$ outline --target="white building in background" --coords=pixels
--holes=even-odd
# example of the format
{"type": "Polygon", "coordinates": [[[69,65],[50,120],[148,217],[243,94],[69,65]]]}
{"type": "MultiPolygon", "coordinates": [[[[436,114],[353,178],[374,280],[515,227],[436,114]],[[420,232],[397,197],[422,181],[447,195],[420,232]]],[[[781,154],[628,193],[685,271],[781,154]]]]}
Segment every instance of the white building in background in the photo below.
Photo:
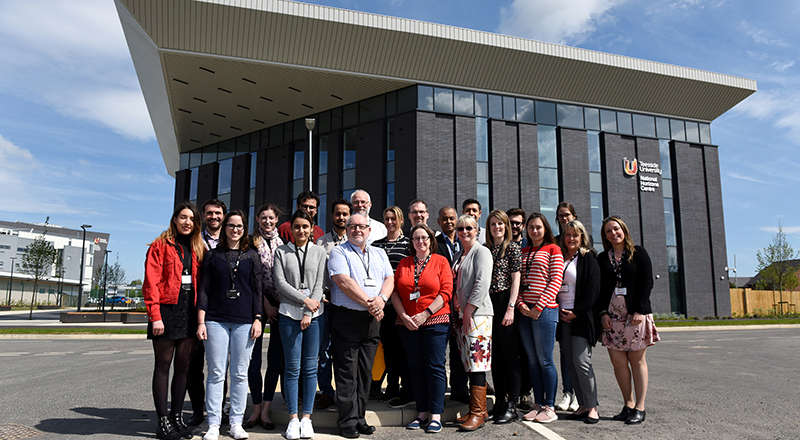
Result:
{"type": "MultiPolygon", "coordinates": [[[[65,293],[64,304],[76,304],[80,281],[82,245],[84,253],[84,294],[90,291],[93,274],[102,268],[104,253],[107,247],[110,234],[87,230],[84,244],[82,229],[72,229],[56,225],[48,224],[45,239],[51,242],[61,257],[63,264],[59,267],[55,265],[48,279],[37,285],[37,303],[57,303],[59,291],[65,293]]],[[[5,305],[9,300],[13,302],[21,300],[28,302],[32,299],[34,283],[32,277],[22,272],[22,258],[28,245],[45,232],[45,223],[32,223],[0,221],[0,304],[5,305]]]]}

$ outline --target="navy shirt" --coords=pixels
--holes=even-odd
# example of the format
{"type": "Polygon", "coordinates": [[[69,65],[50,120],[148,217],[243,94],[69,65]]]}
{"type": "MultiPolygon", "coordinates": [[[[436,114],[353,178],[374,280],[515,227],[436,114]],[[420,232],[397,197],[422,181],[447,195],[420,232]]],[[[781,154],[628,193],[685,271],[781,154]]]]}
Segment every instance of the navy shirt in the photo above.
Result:
{"type": "Polygon", "coordinates": [[[225,249],[219,247],[207,253],[203,259],[197,303],[197,308],[206,311],[206,320],[218,322],[235,323],[252,323],[256,315],[263,315],[261,298],[263,293],[262,272],[262,265],[257,252],[252,249],[245,251],[225,249]],[[238,263],[235,275],[234,288],[240,292],[239,299],[227,299],[226,292],[231,289],[231,277],[228,263],[236,265],[237,258],[238,263]]]}

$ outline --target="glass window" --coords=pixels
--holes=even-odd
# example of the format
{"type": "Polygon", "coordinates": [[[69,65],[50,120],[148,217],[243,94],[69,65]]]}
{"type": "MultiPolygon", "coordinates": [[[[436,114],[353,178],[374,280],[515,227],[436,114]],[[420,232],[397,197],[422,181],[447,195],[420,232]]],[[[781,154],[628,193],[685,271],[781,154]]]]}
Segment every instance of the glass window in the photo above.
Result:
{"type": "Polygon", "coordinates": [[[418,101],[416,93],[417,90],[415,86],[411,86],[400,90],[397,93],[398,98],[397,107],[397,113],[402,113],[416,109],[417,101],[418,101]]]}
{"type": "Polygon", "coordinates": [[[291,122],[287,122],[283,124],[282,123],[283,131],[283,136],[284,142],[290,142],[293,138],[293,123],[291,122]]]}
{"type": "Polygon", "coordinates": [[[344,131],[344,140],[343,163],[343,169],[350,169],[355,168],[356,164],[356,131],[352,129],[344,131]]]}
{"type": "Polygon", "coordinates": [[[255,188],[256,184],[257,176],[257,153],[250,153],[250,188],[255,188]]]}
{"type": "Polygon", "coordinates": [[[488,95],[483,93],[474,93],[475,107],[475,115],[478,116],[484,116],[484,117],[488,116],[488,95]]]}
{"type": "Polygon", "coordinates": [[[343,188],[350,189],[355,189],[355,169],[349,169],[343,171],[343,188]]]}
{"type": "Polygon", "coordinates": [[[671,139],[675,140],[684,141],[686,140],[685,134],[684,121],[674,119],[670,119],[671,135],[671,139]]]}
{"type": "Polygon", "coordinates": [[[226,194],[231,192],[232,168],[232,159],[228,159],[223,161],[219,162],[218,186],[217,190],[217,194],[226,194]]]}
{"type": "Polygon", "coordinates": [[[669,142],[668,140],[659,140],[659,144],[661,164],[662,174],[663,178],[671,178],[672,174],[671,167],[671,160],[669,142]]]}
{"type": "Polygon", "coordinates": [[[476,128],[476,151],[477,161],[482,162],[488,162],[489,158],[488,143],[488,123],[486,118],[475,118],[476,128]]]}
{"type": "Polygon", "coordinates": [[[278,125],[270,128],[269,131],[269,145],[272,147],[283,144],[283,129],[282,125],[278,125]]]}
{"type": "Polygon", "coordinates": [[[602,175],[599,173],[592,172],[589,173],[590,181],[590,192],[596,192],[600,193],[603,191],[602,186],[602,175]]]}
{"type": "Polygon", "coordinates": [[[236,138],[236,156],[241,154],[250,152],[250,134],[246,135],[240,136],[236,138]]]}
{"type": "Polygon", "coordinates": [[[554,126],[544,126],[540,125],[538,128],[539,167],[546,167],[557,168],[557,156],[556,131],[554,126]]]}
{"type": "Polygon", "coordinates": [[[468,91],[454,90],[454,109],[456,114],[473,115],[474,113],[474,100],[473,93],[468,91]]]}
{"type": "MultiPolygon", "coordinates": [[[[395,184],[393,183],[388,183],[387,186],[387,207],[390,206],[394,206],[395,202],[395,184]]],[[[345,197],[349,200],[349,194],[345,197]]]]}
{"type": "MultiPolygon", "coordinates": [[[[318,186],[318,191],[320,195],[320,197],[326,193],[327,191],[327,174],[323,174],[319,176],[318,176],[317,180],[318,186]]],[[[319,206],[323,206],[322,204],[319,206]]]]}
{"type": "Polygon", "coordinates": [[[261,131],[257,131],[259,132],[254,132],[249,135],[250,138],[249,143],[250,149],[249,147],[249,152],[258,152],[261,148],[261,131]]]}
{"type": "Polygon", "coordinates": [[[558,170],[554,168],[540,168],[539,173],[539,186],[545,188],[558,188],[558,170]]]}
{"type": "Polygon", "coordinates": [[[599,132],[593,131],[588,131],[587,134],[588,141],[589,163],[589,170],[595,172],[602,172],[600,151],[599,132]]]}
{"type": "Polygon", "coordinates": [[[202,165],[202,149],[197,149],[189,153],[190,155],[189,167],[192,168],[202,165]]]}
{"type": "Polygon", "coordinates": [[[360,122],[362,123],[379,119],[382,119],[385,115],[386,104],[384,95],[380,95],[367,99],[360,102],[360,122]]]}
{"type": "Polygon", "coordinates": [[[180,156],[180,162],[179,169],[181,170],[188,169],[189,167],[190,157],[190,153],[181,153],[180,156]]]}
{"type": "MultiPolygon", "coordinates": [[[[236,150],[235,140],[231,139],[222,142],[219,144],[217,160],[222,161],[230,158],[235,156],[236,150]]],[[[205,153],[204,158],[205,160],[205,153]]]]}
{"type": "Polygon", "coordinates": [[[418,85],[417,88],[418,93],[418,97],[417,108],[421,110],[434,111],[433,91],[433,87],[428,86],[418,85]]]}
{"type": "Polygon", "coordinates": [[[580,106],[564,104],[557,104],[557,111],[558,125],[573,128],[584,128],[583,112],[583,108],[580,106]]]}
{"type": "Polygon", "coordinates": [[[666,118],[656,117],[657,137],[663,139],[670,139],[669,124],[669,120],[666,118]]]}
{"type": "Polygon", "coordinates": [[[633,134],[633,131],[631,119],[631,114],[626,112],[617,112],[618,124],[618,129],[620,134],[633,134]]]}
{"type": "Polygon", "coordinates": [[[220,194],[216,197],[220,200],[227,206],[231,206],[230,205],[231,194],[229,193],[227,194],[220,194]]]}
{"type": "Polygon", "coordinates": [[[654,117],[645,115],[633,114],[633,131],[635,135],[640,136],[656,138],[655,122],[654,117]]]}
{"type": "Polygon", "coordinates": [[[540,124],[557,125],[556,108],[555,103],[549,102],[539,101],[535,101],[536,122],[540,124]]]}
{"type": "Polygon", "coordinates": [[[248,206],[254,206],[255,202],[255,190],[254,188],[249,190],[249,195],[248,200],[249,198],[249,202],[248,206]]]}
{"type": "Polygon", "coordinates": [[[327,174],[328,170],[328,137],[328,135],[320,136],[318,143],[319,155],[319,174],[327,174]]]}
{"type": "Polygon", "coordinates": [[[518,121],[530,122],[533,123],[535,122],[534,106],[533,100],[528,99],[516,98],[516,117],[518,121]]]}
{"type": "MultiPolygon", "coordinates": [[[[292,193],[292,194],[296,196],[296,195],[301,193],[304,189],[304,181],[303,179],[293,180],[292,193]]],[[[296,202],[294,200],[291,206],[295,207],[296,206],[296,202]]]]}
{"type": "Polygon", "coordinates": [[[394,116],[397,112],[397,92],[390,92],[384,96],[386,96],[386,103],[385,110],[386,116],[394,116]]]}
{"type": "Polygon", "coordinates": [[[557,189],[548,189],[540,188],[540,206],[541,212],[547,219],[552,228],[557,228],[556,215],[556,208],[559,202],[559,194],[557,189]]]}
{"type": "Polygon", "coordinates": [[[358,110],[358,103],[355,103],[344,106],[343,111],[343,126],[348,127],[356,125],[359,123],[358,110]]]}
{"type": "Polygon", "coordinates": [[[489,193],[490,193],[490,188],[489,184],[477,184],[477,198],[481,204],[482,207],[486,207],[482,209],[490,210],[491,209],[489,193]]]}
{"type": "Polygon", "coordinates": [[[664,198],[673,198],[672,184],[672,180],[670,179],[662,179],[661,186],[662,184],[662,193],[664,198]]]}
{"type": "Polygon", "coordinates": [[[489,95],[489,117],[492,118],[503,119],[502,108],[502,97],[497,95],[489,95]]]}
{"type": "Polygon", "coordinates": [[[329,110],[320,114],[318,123],[319,125],[319,133],[325,133],[331,131],[331,114],[329,110]]]}
{"type": "Polygon", "coordinates": [[[687,140],[688,142],[699,143],[700,141],[698,123],[694,122],[686,121],[685,123],[687,140]]]}
{"type": "Polygon", "coordinates": [[[293,175],[293,180],[302,179],[304,178],[304,151],[294,151],[293,175]]]}
{"type": "Polygon", "coordinates": [[[298,140],[307,140],[308,136],[308,130],[305,124],[305,118],[301,118],[293,121],[292,126],[293,124],[293,140],[297,141],[298,140]]]}
{"type": "Polygon", "coordinates": [[[600,110],[601,131],[608,132],[612,132],[616,133],[617,129],[616,112],[609,110],[600,110]]]}
{"type": "Polygon", "coordinates": [[[584,108],[584,114],[586,129],[593,130],[600,130],[600,126],[599,111],[598,109],[590,108],[584,108]]]}
{"type": "Polygon", "coordinates": [[[515,98],[506,96],[502,96],[503,106],[503,118],[507,120],[516,120],[516,109],[515,98]]]}
{"type": "Polygon", "coordinates": [[[342,128],[342,110],[341,106],[331,110],[331,130],[337,130],[342,128]]]}
{"type": "Polygon", "coordinates": [[[706,123],[701,123],[699,124],[700,134],[700,142],[704,144],[712,144],[711,137],[710,129],[710,125],[706,123]]]}
{"type": "Polygon", "coordinates": [[[191,171],[190,179],[190,183],[189,200],[196,200],[197,198],[199,172],[199,168],[194,168],[190,169],[190,173],[191,171]]]}
{"type": "Polygon", "coordinates": [[[673,199],[669,198],[665,198],[663,202],[664,203],[664,207],[666,230],[666,238],[667,246],[677,246],[677,235],[675,225],[675,216],[673,203],[673,199]]]}
{"type": "Polygon", "coordinates": [[[489,170],[489,166],[488,162],[477,162],[477,183],[490,183],[489,170]]]}
{"type": "Polygon", "coordinates": [[[453,89],[446,89],[442,87],[433,87],[433,95],[434,99],[433,104],[433,109],[438,112],[445,113],[453,113],[453,89]]]}
{"type": "Polygon", "coordinates": [[[203,148],[203,162],[202,160],[203,165],[216,162],[217,160],[217,146],[215,143],[214,145],[210,145],[203,148]]]}
{"type": "MultiPolygon", "coordinates": [[[[395,170],[394,161],[391,161],[386,163],[386,181],[389,182],[394,182],[395,180],[395,170]]],[[[391,206],[393,205],[388,205],[391,206]]]]}

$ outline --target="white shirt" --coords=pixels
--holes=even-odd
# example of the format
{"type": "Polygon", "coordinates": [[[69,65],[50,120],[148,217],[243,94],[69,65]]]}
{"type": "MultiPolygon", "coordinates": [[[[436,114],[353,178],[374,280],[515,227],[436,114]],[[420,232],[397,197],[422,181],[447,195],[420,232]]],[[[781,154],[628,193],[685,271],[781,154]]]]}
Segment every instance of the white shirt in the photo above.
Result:
{"type": "Polygon", "coordinates": [[[383,223],[374,219],[369,218],[369,225],[371,229],[367,244],[370,245],[374,241],[386,237],[388,233],[387,229],[383,223]]]}

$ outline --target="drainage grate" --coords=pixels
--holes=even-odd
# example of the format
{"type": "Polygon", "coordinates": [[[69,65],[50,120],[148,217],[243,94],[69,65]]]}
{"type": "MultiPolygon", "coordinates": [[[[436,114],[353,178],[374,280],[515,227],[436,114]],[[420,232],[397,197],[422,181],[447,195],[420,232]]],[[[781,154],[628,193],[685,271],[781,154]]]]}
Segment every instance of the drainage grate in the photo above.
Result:
{"type": "Polygon", "coordinates": [[[35,430],[21,425],[11,424],[2,424],[0,427],[0,440],[13,440],[36,437],[43,435],[41,432],[35,430]]]}

